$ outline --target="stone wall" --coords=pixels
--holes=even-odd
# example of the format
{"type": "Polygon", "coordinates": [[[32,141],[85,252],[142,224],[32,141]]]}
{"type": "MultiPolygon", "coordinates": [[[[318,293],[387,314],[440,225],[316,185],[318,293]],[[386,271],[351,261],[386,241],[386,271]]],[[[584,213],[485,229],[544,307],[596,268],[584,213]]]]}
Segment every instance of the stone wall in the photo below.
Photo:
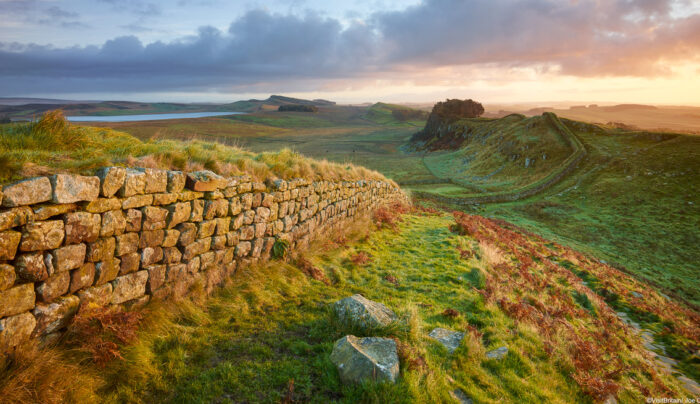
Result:
{"type": "Polygon", "coordinates": [[[143,305],[150,300],[185,295],[194,283],[201,282],[209,292],[240,268],[269,258],[275,241],[280,238],[288,240],[292,248],[302,247],[317,234],[360,213],[367,213],[381,204],[407,198],[401,190],[386,182],[376,181],[337,182],[304,180],[254,182],[247,176],[224,178],[209,171],[189,173],[151,169],[131,169],[108,167],[98,171],[96,176],[57,175],[29,179],[5,186],[0,193],[0,351],[6,351],[28,338],[46,338],[57,335],[65,328],[82,304],[131,306],[143,305]]]}

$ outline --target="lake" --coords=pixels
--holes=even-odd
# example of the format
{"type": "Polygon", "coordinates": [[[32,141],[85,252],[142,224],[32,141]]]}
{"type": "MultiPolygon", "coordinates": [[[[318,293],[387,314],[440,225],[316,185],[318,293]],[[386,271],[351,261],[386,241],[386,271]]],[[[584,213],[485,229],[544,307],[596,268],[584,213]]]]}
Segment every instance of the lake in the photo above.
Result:
{"type": "Polygon", "coordinates": [[[218,116],[244,114],[241,112],[195,112],[191,113],[178,113],[156,114],[125,115],[103,116],[67,116],[66,119],[72,122],[132,122],[139,121],[162,120],[174,119],[197,118],[218,116]]]}

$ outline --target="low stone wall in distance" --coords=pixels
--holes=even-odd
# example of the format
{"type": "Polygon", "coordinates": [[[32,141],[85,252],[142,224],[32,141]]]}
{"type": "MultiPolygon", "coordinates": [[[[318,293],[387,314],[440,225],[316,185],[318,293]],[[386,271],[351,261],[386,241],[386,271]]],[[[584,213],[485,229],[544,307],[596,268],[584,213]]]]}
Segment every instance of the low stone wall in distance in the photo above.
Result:
{"type": "Polygon", "coordinates": [[[277,239],[288,239],[292,248],[305,244],[324,229],[389,202],[406,199],[406,195],[391,183],[379,181],[313,182],[303,179],[253,182],[249,176],[225,178],[209,171],[186,173],[153,169],[127,169],[120,167],[106,167],[95,176],[59,175],[33,178],[5,186],[0,193],[0,351],[7,351],[29,338],[48,338],[59,334],[68,324],[81,305],[121,305],[127,307],[146,304],[149,300],[185,295],[195,282],[201,282],[209,292],[241,267],[270,257],[272,247],[277,239]]]}

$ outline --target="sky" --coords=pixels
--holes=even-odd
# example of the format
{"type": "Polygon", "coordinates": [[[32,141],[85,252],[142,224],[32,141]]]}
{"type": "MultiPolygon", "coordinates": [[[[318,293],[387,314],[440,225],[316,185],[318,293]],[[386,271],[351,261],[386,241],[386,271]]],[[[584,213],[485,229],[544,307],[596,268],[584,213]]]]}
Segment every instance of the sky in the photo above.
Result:
{"type": "Polygon", "coordinates": [[[41,97],[45,98],[196,102],[227,102],[278,94],[310,98],[323,98],[348,103],[373,102],[430,102],[447,98],[472,98],[487,103],[551,102],[624,102],[700,106],[700,0],[360,0],[348,1],[300,0],[234,1],[216,0],[0,0],[0,97],[41,97]]]}

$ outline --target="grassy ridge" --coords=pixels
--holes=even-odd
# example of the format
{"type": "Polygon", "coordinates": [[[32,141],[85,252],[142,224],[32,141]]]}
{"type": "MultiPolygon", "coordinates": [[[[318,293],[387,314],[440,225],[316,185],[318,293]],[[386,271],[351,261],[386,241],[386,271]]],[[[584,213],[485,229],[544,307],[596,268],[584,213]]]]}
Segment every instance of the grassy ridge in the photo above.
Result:
{"type": "Polygon", "coordinates": [[[103,128],[74,126],[68,123],[58,110],[44,115],[40,120],[28,123],[0,125],[0,181],[5,182],[23,177],[61,172],[91,173],[96,168],[111,165],[141,166],[178,169],[190,171],[206,168],[224,175],[247,173],[258,179],[276,176],[284,178],[296,177],[334,179],[378,179],[384,177],[379,173],[349,164],[331,163],[325,160],[314,161],[288,149],[277,152],[252,153],[239,148],[201,141],[182,142],[174,140],[154,140],[142,141],[128,134],[103,128]]]}

